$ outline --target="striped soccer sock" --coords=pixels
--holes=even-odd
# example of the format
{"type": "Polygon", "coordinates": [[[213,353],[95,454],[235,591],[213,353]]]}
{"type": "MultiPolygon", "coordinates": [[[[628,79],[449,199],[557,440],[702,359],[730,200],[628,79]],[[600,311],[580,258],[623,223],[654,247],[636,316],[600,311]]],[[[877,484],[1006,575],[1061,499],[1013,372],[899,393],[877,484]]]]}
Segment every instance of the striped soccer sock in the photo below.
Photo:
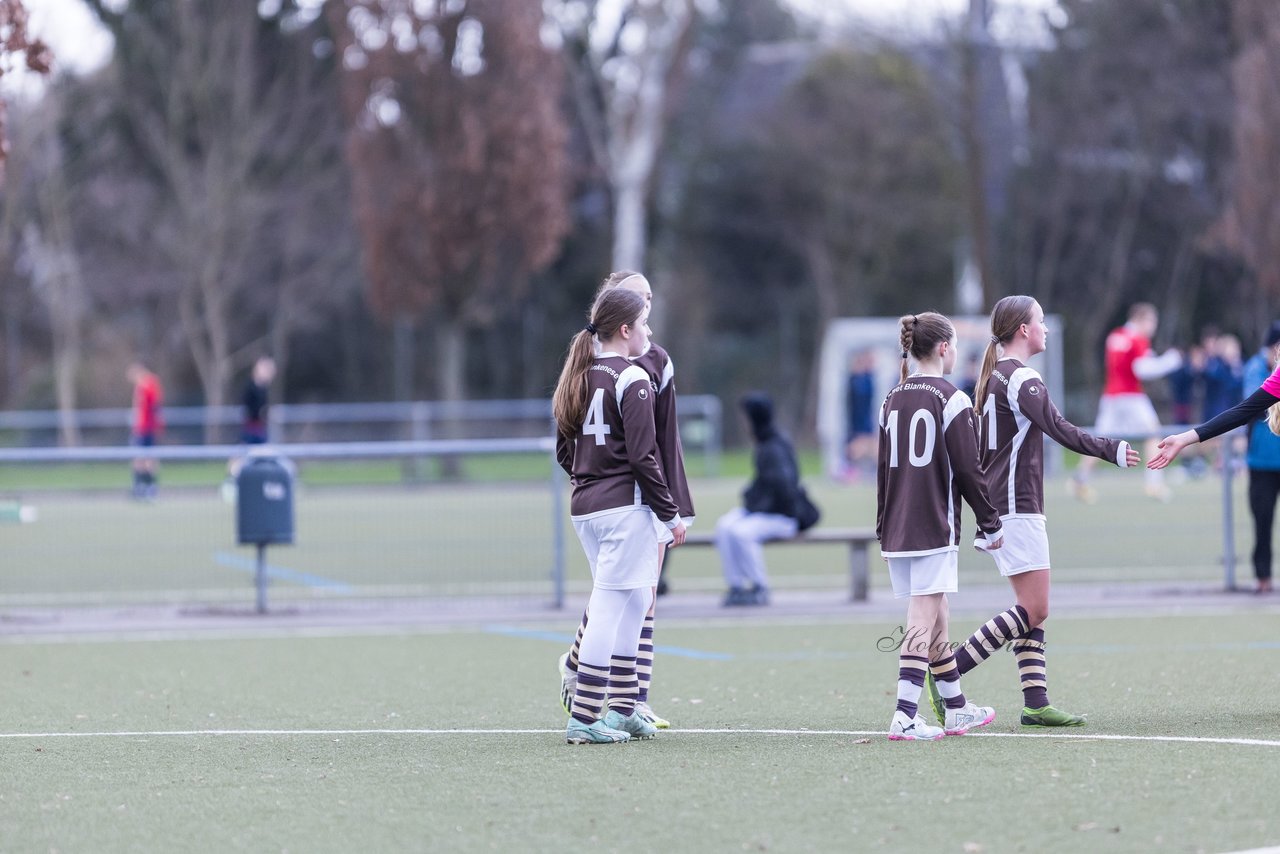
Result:
{"type": "Polygon", "coordinates": [[[588,611],[584,609],[584,613],[569,652],[569,656],[566,665],[571,672],[578,672],[580,651],[582,639],[588,622],[588,611]]]}
{"type": "Polygon", "coordinates": [[[600,717],[610,679],[610,667],[579,662],[577,685],[571,708],[572,717],[585,724],[591,724],[600,717]]]}
{"type": "Polygon", "coordinates": [[[608,707],[610,711],[615,711],[625,717],[631,716],[634,712],[638,693],[637,658],[631,657],[613,656],[611,663],[608,690],[608,707]]]}
{"type": "Polygon", "coordinates": [[[645,618],[642,627],[636,662],[636,669],[639,687],[638,689],[637,702],[647,703],[648,699],[649,686],[652,678],[653,656],[654,644],[653,640],[654,628],[654,613],[648,613],[645,618]]]}
{"type": "Polygon", "coordinates": [[[1046,677],[1044,631],[1040,628],[1036,628],[1015,642],[1012,648],[1015,653],[1024,697],[1024,704],[1027,708],[1038,709],[1049,705],[1046,677]]]}
{"type": "Polygon", "coordinates": [[[919,698],[923,688],[928,661],[925,657],[905,654],[900,654],[900,666],[897,695],[897,710],[902,712],[909,718],[913,718],[917,715],[919,698]]]}
{"type": "Polygon", "coordinates": [[[1027,612],[1019,604],[997,615],[985,623],[958,647],[953,651],[959,674],[963,675],[986,660],[1006,643],[1027,633],[1029,625],[1027,612]]]}
{"type": "Polygon", "coordinates": [[[960,676],[954,655],[949,650],[944,657],[930,662],[929,666],[940,694],[947,709],[962,709],[966,704],[966,699],[961,689],[960,682],[960,676]]]}

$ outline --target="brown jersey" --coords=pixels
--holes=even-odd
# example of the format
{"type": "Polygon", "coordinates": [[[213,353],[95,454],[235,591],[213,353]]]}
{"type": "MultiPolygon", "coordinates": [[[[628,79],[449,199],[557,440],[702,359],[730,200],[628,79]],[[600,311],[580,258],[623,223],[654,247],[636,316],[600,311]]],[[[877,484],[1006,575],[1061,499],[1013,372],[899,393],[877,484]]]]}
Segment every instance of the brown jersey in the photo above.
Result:
{"type": "Polygon", "coordinates": [[[970,399],[940,376],[914,375],[890,391],[881,408],[876,527],[883,557],[913,557],[958,549],[961,535],[961,497],[974,509],[978,526],[990,542],[1001,536],[999,515],[986,497],[977,448],[977,429],[970,399]]]}
{"type": "Polygon", "coordinates": [[[633,507],[646,506],[671,527],[679,517],[679,511],[670,495],[658,460],[654,413],[656,393],[645,371],[618,354],[606,353],[596,357],[587,371],[587,404],[585,416],[575,435],[568,436],[557,430],[556,459],[572,479],[571,515],[576,519],[633,507]]]}
{"type": "Polygon", "coordinates": [[[659,346],[651,342],[648,351],[631,361],[645,370],[657,391],[655,407],[655,425],[659,459],[669,490],[686,524],[691,524],[695,512],[684,466],[682,446],[678,427],[673,364],[667,352],[659,346]]]}
{"type": "Polygon", "coordinates": [[[1044,476],[1043,437],[1047,436],[1062,446],[1079,454],[1101,458],[1122,466],[1126,464],[1126,442],[1093,436],[1067,421],[1050,399],[1048,390],[1038,372],[1012,357],[999,360],[988,380],[979,431],[979,444],[990,500],[1002,516],[1044,516],[1043,482],[1044,476]]]}

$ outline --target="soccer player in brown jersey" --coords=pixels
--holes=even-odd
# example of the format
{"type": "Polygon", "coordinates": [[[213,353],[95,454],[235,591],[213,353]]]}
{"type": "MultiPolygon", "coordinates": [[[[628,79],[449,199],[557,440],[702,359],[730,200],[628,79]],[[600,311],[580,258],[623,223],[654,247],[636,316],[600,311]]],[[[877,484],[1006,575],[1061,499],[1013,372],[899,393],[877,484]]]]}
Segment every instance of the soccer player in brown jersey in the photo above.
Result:
{"type": "MultiPolygon", "coordinates": [[[[651,340],[646,350],[631,361],[645,370],[656,392],[655,407],[655,425],[660,464],[672,496],[687,527],[694,522],[694,508],[686,476],[676,414],[676,391],[672,361],[665,350],[651,340]]],[[[654,600],[642,626],[637,663],[639,690],[637,709],[639,714],[659,729],[670,728],[670,722],[653,712],[647,700],[652,674],[654,644],[653,640],[656,602],[656,589],[654,600]]],[[[585,611],[571,649],[558,659],[562,707],[569,714],[576,685],[581,639],[589,618],[589,611],[585,611]]],[[[622,270],[610,274],[601,285],[596,298],[612,288],[619,287],[636,292],[645,298],[646,308],[652,305],[652,288],[646,277],[636,271],[622,270]]],[[[655,516],[654,521],[659,537],[659,577],[671,536],[667,528],[655,516]]]]}
{"type": "Polygon", "coordinates": [[[943,377],[954,369],[957,351],[955,327],[945,316],[932,312],[902,317],[900,330],[903,361],[900,384],[890,391],[880,410],[876,530],[889,571],[895,598],[910,598],[900,652],[897,703],[887,736],[892,740],[934,740],[990,724],[995,710],[966,701],[948,642],[948,606],[946,594],[957,591],[961,498],[973,508],[987,548],[1000,549],[1002,537],[999,515],[986,496],[980,468],[975,419],[970,399],[943,377]],[[926,723],[918,714],[919,701],[928,668],[934,668],[945,707],[942,729],[926,723]],[[908,355],[916,360],[917,372],[908,377],[908,355]]]}
{"type": "Polygon", "coordinates": [[[574,336],[554,394],[553,407],[557,429],[556,460],[572,479],[571,518],[592,569],[593,588],[589,604],[590,618],[582,637],[577,683],[566,733],[566,742],[598,744],[653,737],[658,729],[637,713],[637,655],[642,624],[650,606],[658,570],[658,537],[652,520],[655,514],[669,528],[674,546],[684,541],[685,527],[659,465],[654,413],[655,391],[645,371],[629,360],[643,353],[648,344],[647,310],[643,296],[617,287],[602,294],[593,306],[588,327],[574,336]],[[601,352],[593,352],[596,338],[601,352]]]}
{"type": "MultiPolygon", "coordinates": [[[[1024,696],[1021,724],[1030,727],[1084,726],[1084,717],[1063,712],[1050,704],[1046,684],[1044,623],[1049,614],[1050,564],[1043,500],[1043,440],[1044,436],[1077,453],[1125,467],[1137,466],[1139,455],[1127,442],[1091,436],[1063,418],[1049,397],[1048,390],[1037,371],[1024,363],[1047,347],[1043,308],[1029,296],[1009,296],[998,301],[991,315],[991,333],[975,392],[975,411],[980,420],[979,443],[988,496],[999,513],[1004,533],[1004,547],[991,553],[1002,575],[1010,580],[1017,604],[986,622],[953,652],[957,669],[962,676],[1011,641],[1024,696]]],[[[935,669],[929,688],[935,713],[941,717],[943,702],[933,684],[940,676],[935,669]]]]}

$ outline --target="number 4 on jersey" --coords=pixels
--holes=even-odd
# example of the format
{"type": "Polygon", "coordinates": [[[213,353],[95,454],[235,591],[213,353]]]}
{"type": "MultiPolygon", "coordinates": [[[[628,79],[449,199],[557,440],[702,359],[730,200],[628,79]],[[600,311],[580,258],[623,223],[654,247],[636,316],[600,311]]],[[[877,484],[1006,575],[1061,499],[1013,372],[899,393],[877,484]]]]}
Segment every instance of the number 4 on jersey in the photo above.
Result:
{"type": "Polygon", "coordinates": [[[588,407],[587,414],[583,424],[582,433],[587,436],[594,436],[596,446],[605,445],[605,436],[611,434],[611,429],[604,419],[603,404],[604,388],[596,389],[588,407]]]}

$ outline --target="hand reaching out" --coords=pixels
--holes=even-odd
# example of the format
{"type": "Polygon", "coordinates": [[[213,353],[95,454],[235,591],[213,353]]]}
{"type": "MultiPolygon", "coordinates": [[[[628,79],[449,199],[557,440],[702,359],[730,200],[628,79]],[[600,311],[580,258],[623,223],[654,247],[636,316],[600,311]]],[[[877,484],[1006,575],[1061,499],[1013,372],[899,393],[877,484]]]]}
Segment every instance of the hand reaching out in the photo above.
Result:
{"type": "Polygon", "coordinates": [[[1153,470],[1159,470],[1164,468],[1175,459],[1184,448],[1199,441],[1198,434],[1193,430],[1189,430],[1167,437],[1158,444],[1159,451],[1147,464],[1147,468],[1153,470]]]}

